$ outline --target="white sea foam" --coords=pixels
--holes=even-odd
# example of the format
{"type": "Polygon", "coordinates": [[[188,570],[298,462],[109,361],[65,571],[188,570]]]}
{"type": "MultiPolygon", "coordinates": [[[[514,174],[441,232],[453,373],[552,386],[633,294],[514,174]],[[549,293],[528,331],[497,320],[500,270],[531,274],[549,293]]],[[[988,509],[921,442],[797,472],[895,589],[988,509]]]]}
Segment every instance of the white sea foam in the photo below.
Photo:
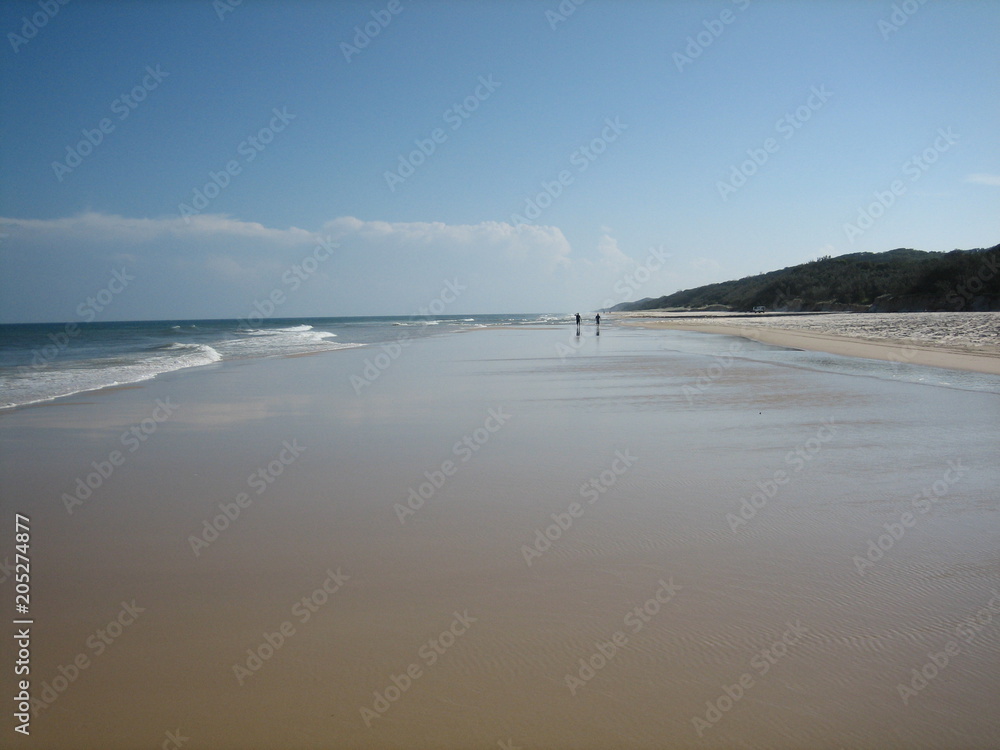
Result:
{"type": "Polygon", "coordinates": [[[313,319],[312,323],[291,320],[279,322],[262,321],[256,328],[245,328],[236,321],[165,321],[106,323],[82,326],[70,336],[62,325],[25,328],[1,326],[4,338],[0,338],[0,408],[29,404],[88,391],[147,380],[166,373],[236,359],[248,359],[328,352],[398,339],[391,326],[409,326],[419,335],[533,321],[538,317],[496,316],[436,319],[410,316],[394,319],[313,319]]]}
{"type": "Polygon", "coordinates": [[[0,378],[0,388],[6,396],[0,408],[36,403],[84,392],[149,380],[159,375],[187,368],[207,365],[222,361],[223,355],[209,345],[172,342],[140,353],[107,360],[86,360],[74,363],[74,367],[31,369],[26,372],[12,371],[0,378]]]}
{"type": "Polygon", "coordinates": [[[338,335],[330,331],[316,330],[309,324],[282,328],[262,329],[249,329],[238,331],[239,337],[216,344],[226,359],[233,358],[265,357],[335,350],[360,346],[353,343],[338,343],[331,340],[338,335]]]}
{"type": "Polygon", "coordinates": [[[275,332],[291,333],[300,332],[304,332],[313,330],[314,329],[313,325],[304,324],[300,325],[284,328],[271,329],[275,332]]]}

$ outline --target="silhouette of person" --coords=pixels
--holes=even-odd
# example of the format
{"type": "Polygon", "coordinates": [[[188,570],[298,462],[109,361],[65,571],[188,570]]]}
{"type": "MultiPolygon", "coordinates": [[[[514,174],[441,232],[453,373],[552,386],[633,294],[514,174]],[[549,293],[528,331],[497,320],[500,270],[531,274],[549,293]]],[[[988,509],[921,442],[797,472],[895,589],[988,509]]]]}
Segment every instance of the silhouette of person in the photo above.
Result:
{"type": "Polygon", "coordinates": [[[575,316],[576,320],[576,335],[580,337],[581,327],[581,315],[577,312],[575,316]]]}
{"type": "Polygon", "coordinates": [[[596,324],[597,330],[597,334],[599,337],[600,329],[600,315],[598,312],[595,317],[596,324]]]}

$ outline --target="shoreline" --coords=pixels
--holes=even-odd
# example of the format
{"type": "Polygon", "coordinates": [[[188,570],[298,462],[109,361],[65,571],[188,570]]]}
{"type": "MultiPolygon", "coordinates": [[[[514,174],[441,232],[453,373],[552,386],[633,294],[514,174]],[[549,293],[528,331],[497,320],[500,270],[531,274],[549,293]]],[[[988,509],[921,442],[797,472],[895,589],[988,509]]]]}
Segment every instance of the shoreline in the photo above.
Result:
{"type": "MultiPolygon", "coordinates": [[[[836,355],[880,360],[948,369],[969,371],[1000,376],[1000,355],[973,349],[928,344],[888,338],[881,339],[817,332],[791,328],[758,326],[724,322],[733,318],[723,315],[711,316],[719,321],[680,314],[676,317],[644,317],[614,318],[621,325],[657,329],[665,329],[744,337],[769,345],[823,352],[836,355]]],[[[762,320],[759,316],[751,319],[762,320]]]]}

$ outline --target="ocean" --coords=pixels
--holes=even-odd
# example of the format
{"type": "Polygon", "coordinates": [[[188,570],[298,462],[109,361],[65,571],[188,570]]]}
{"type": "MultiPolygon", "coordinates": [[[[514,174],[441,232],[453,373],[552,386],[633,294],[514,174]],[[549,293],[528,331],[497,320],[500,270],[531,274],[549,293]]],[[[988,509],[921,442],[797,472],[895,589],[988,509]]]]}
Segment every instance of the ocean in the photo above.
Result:
{"type": "MultiPolygon", "coordinates": [[[[229,360],[266,358],[319,353],[492,328],[523,327],[564,328],[567,336],[552,350],[561,360],[576,352],[574,320],[572,313],[457,315],[428,318],[412,316],[280,318],[266,320],[253,327],[239,319],[25,324],[0,324],[0,411],[90,391],[140,382],[182,369],[209,366],[229,360]]],[[[676,331],[644,331],[616,326],[614,319],[606,318],[604,327],[615,326],[619,336],[654,336],[662,350],[707,356],[705,370],[687,386],[695,391],[725,372],[733,359],[760,361],[781,366],[1000,394],[1000,382],[995,376],[894,362],[865,359],[772,346],[741,338],[676,331]]],[[[593,329],[593,320],[585,317],[585,330],[593,329]]]]}
{"type": "Polygon", "coordinates": [[[226,360],[283,356],[325,352],[486,327],[536,325],[568,325],[574,317],[568,314],[530,314],[522,315],[459,315],[428,318],[416,316],[274,318],[249,327],[243,319],[24,324],[0,324],[0,409],[8,409],[80,393],[144,381],[166,373],[188,368],[208,366],[226,360]]]}

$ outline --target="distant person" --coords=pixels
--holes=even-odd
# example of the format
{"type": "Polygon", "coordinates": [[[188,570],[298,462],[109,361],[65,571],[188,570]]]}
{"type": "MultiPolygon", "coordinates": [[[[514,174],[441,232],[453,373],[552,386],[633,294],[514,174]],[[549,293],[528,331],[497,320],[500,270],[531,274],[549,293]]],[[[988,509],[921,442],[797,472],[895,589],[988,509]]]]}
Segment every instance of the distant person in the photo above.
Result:
{"type": "Polygon", "coordinates": [[[576,335],[579,337],[581,333],[581,315],[577,312],[575,316],[576,320],[576,335]]]}
{"type": "Polygon", "coordinates": [[[596,335],[600,336],[600,315],[599,313],[595,315],[596,329],[597,327],[596,335]]]}

